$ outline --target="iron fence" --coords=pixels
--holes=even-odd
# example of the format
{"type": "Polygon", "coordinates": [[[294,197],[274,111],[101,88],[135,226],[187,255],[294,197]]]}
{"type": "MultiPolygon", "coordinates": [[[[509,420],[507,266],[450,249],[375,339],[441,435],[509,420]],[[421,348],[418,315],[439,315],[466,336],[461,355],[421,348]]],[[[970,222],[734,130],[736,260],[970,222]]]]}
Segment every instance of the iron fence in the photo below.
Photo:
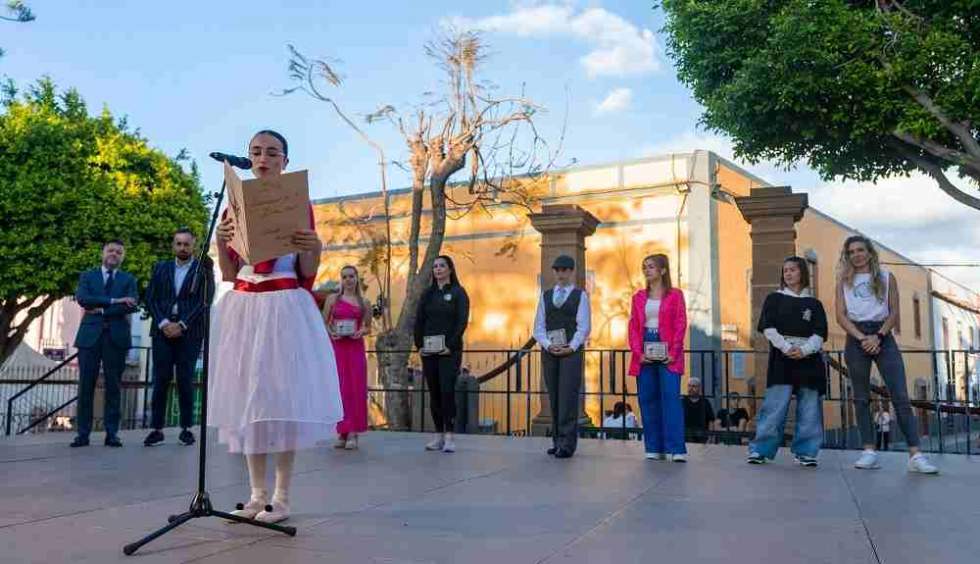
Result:
{"type": "MultiPolygon", "coordinates": [[[[457,388],[458,432],[515,436],[546,435],[550,429],[547,396],[541,375],[540,350],[487,349],[466,351],[457,388]]],[[[919,425],[921,447],[926,451],[969,454],[977,451],[980,429],[979,350],[933,350],[929,351],[903,351],[908,375],[908,390],[919,425]]],[[[754,421],[765,391],[754,377],[757,363],[766,363],[766,354],[748,350],[694,350],[685,352],[687,369],[682,379],[682,392],[691,376],[701,380],[704,398],[717,414],[736,415],[741,409],[749,417],[724,417],[707,432],[708,440],[743,445],[754,431],[754,421]]],[[[585,380],[582,393],[581,426],[583,435],[598,438],[638,439],[642,434],[642,419],[638,408],[635,378],[628,376],[629,351],[613,349],[600,349],[584,351],[585,380]],[[630,405],[641,424],[636,428],[626,427],[625,417],[617,430],[602,426],[603,418],[619,402],[630,405]]],[[[8,434],[28,432],[73,431],[78,382],[77,369],[70,358],[42,379],[34,372],[4,372],[0,377],[0,414],[8,434]]],[[[428,392],[416,357],[411,357],[407,377],[396,385],[382,379],[388,352],[369,351],[369,415],[372,428],[423,431],[433,429],[428,410],[428,392]]],[[[827,393],[823,401],[825,432],[824,448],[860,448],[853,397],[841,351],[827,352],[827,393]]],[[[122,384],[123,429],[145,429],[150,421],[150,395],[152,355],[148,347],[135,347],[122,384]]],[[[901,450],[907,446],[897,425],[892,425],[892,449],[901,450]]],[[[96,391],[95,429],[101,428],[101,388],[96,391]]],[[[881,378],[875,374],[871,380],[879,402],[884,399],[881,378]]],[[[176,402],[171,400],[167,421],[176,422],[176,402]]],[[[792,432],[793,405],[786,431],[792,432]]],[[[201,407],[199,392],[194,411],[201,407]]]]}

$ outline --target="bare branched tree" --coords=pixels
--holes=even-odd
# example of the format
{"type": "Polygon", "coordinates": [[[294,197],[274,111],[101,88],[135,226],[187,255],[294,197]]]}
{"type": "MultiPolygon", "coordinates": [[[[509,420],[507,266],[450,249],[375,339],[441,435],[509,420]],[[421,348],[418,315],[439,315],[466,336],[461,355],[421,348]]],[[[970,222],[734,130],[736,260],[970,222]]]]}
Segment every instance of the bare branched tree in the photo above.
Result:
{"type": "MultiPolygon", "coordinates": [[[[0,21],[23,23],[33,21],[36,19],[31,9],[21,0],[7,0],[4,7],[9,15],[3,15],[0,12],[0,21]]],[[[4,56],[4,50],[0,47],[0,57],[4,56]]]]}
{"type": "Polygon", "coordinates": [[[451,30],[425,46],[426,53],[446,73],[442,93],[436,100],[416,107],[409,116],[402,116],[393,105],[385,105],[366,116],[367,123],[388,122],[402,135],[408,154],[407,169],[411,176],[411,215],[407,245],[408,258],[406,291],[395,320],[390,309],[391,225],[384,150],[356,124],[324,90],[341,85],[340,76],[327,60],[307,58],[291,46],[290,74],[297,84],[283,93],[301,91],[332,106],[336,113],[378,153],[387,222],[384,242],[388,279],[382,289],[385,314],[377,344],[383,386],[397,391],[386,401],[386,414],[391,428],[404,428],[410,425],[409,395],[397,392],[407,386],[407,366],[413,344],[413,329],[419,299],[430,282],[432,265],[442,249],[448,219],[455,219],[478,210],[489,214],[498,202],[531,209],[539,183],[561,149],[552,152],[534,125],[534,116],[543,110],[522,94],[512,97],[495,97],[477,78],[486,50],[479,33],[451,30]],[[423,238],[422,217],[430,214],[429,231],[423,238]],[[450,181],[464,169],[468,176],[456,184],[450,181]]]}

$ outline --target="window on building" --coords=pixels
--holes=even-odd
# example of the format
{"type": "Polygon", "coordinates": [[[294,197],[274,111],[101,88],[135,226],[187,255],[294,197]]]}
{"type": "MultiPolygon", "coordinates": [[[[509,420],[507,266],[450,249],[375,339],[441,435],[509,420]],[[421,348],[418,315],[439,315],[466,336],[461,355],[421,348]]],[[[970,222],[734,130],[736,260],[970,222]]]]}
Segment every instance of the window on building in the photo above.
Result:
{"type": "Polygon", "coordinates": [[[922,339],[921,318],[921,302],[919,297],[916,293],[913,297],[913,315],[914,335],[916,339],[922,339]]]}
{"type": "Polygon", "coordinates": [[[804,254],[810,274],[809,283],[811,291],[814,297],[819,299],[819,287],[818,264],[818,260],[816,252],[812,249],[808,249],[804,254]]]}
{"type": "Polygon", "coordinates": [[[942,345],[943,349],[948,350],[950,342],[949,339],[949,323],[947,318],[943,316],[942,321],[942,345]]]}

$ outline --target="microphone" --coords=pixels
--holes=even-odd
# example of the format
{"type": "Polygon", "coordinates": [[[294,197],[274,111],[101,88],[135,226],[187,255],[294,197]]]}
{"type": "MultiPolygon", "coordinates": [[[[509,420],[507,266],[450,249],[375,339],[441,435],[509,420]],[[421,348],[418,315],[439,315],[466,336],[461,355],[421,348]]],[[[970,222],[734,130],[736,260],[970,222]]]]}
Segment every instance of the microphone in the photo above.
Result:
{"type": "Polygon", "coordinates": [[[213,152],[208,156],[220,162],[226,162],[231,166],[242,169],[247,170],[252,168],[252,164],[251,160],[245,157],[241,157],[217,152],[213,152]]]}

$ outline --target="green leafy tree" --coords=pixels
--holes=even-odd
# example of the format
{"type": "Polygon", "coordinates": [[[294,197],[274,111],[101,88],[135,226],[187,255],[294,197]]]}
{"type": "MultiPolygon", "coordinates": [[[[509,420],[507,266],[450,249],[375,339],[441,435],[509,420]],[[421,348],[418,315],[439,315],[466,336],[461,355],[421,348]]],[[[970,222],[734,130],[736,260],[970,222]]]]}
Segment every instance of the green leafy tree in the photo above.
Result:
{"type": "Polygon", "coordinates": [[[172,158],[149,146],[147,140],[105,110],[99,116],[90,116],[82,98],[74,89],[59,93],[52,81],[43,79],[19,97],[10,82],[6,83],[0,117],[0,365],[23,339],[28,325],[57,300],[74,292],[80,271],[98,265],[103,242],[117,237],[126,243],[127,256],[123,267],[145,282],[154,261],[168,254],[173,230],[184,225],[200,233],[207,219],[207,208],[194,163],[185,171],[186,154],[172,158]]]}
{"type": "Polygon", "coordinates": [[[826,179],[838,176],[864,181],[921,171],[932,177],[942,190],[961,203],[980,210],[980,200],[974,193],[980,179],[980,7],[976,0],[728,0],[721,2],[689,0],[663,0],[668,49],[681,79],[705,108],[701,122],[712,130],[728,134],[734,141],[736,154],[752,162],[768,159],[787,164],[804,160],[826,179]],[[954,174],[966,179],[966,191],[951,180],[954,174]]]}
{"type": "MultiPolygon", "coordinates": [[[[7,0],[5,4],[6,12],[10,15],[0,15],[0,21],[16,22],[20,23],[33,21],[36,18],[30,8],[21,0],[7,0]]],[[[5,52],[0,47],[0,58],[5,52]]]]}

